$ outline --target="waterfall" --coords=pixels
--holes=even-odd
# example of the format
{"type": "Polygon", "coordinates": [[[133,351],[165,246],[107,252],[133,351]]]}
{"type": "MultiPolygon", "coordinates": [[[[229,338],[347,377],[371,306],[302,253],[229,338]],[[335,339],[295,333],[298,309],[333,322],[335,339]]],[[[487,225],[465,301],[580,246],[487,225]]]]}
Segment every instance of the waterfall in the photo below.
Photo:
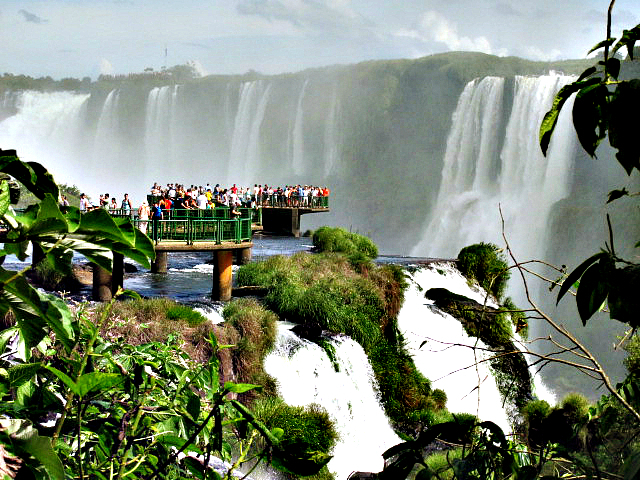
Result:
{"type": "Polygon", "coordinates": [[[336,474],[336,479],[345,480],[352,471],[363,471],[378,472],[384,467],[382,453],[401,441],[392,430],[379,402],[377,387],[372,369],[362,348],[348,337],[340,336],[330,339],[330,343],[335,347],[335,358],[338,372],[324,350],[317,345],[298,337],[285,326],[280,323],[276,348],[265,358],[265,371],[277,379],[279,393],[285,402],[293,406],[305,406],[314,403],[326,409],[335,425],[340,437],[333,453],[333,457],[328,466],[329,470],[336,474]]]}
{"type": "Polygon", "coordinates": [[[573,78],[553,74],[539,77],[516,77],[513,103],[505,131],[500,133],[499,122],[504,113],[502,100],[505,80],[493,77],[472,81],[465,87],[452,118],[452,127],[448,138],[439,192],[421,241],[412,250],[413,255],[455,256],[462,247],[482,241],[490,241],[502,245],[501,224],[498,206],[502,207],[509,242],[519,247],[519,252],[531,258],[540,258],[544,252],[547,221],[552,205],[569,194],[570,176],[576,143],[570,118],[571,102],[563,109],[547,158],[542,155],[538,142],[538,129],[544,114],[550,107],[556,92],[573,78]],[[495,147],[501,140],[505,142],[499,155],[495,147]]]}
{"type": "MultiPolygon", "coordinates": [[[[423,293],[431,288],[442,288],[484,304],[487,293],[476,285],[470,285],[466,278],[456,269],[452,262],[438,262],[421,268],[410,274],[410,287],[405,293],[405,301],[398,317],[398,323],[408,349],[421,373],[431,380],[432,387],[444,390],[447,395],[447,409],[453,413],[465,412],[476,415],[482,420],[490,420],[497,424],[506,432],[511,432],[510,416],[514,413],[515,406],[504,404],[491,369],[486,359],[491,354],[482,350],[487,347],[480,341],[467,335],[459,321],[436,308],[431,300],[426,300],[423,293]]],[[[532,370],[535,396],[555,404],[555,398],[532,370]]],[[[514,334],[514,344],[523,349],[522,344],[514,334]]],[[[486,304],[491,307],[498,307],[490,298],[486,304]]]]}
{"type": "Polygon", "coordinates": [[[95,162],[103,165],[114,165],[122,156],[122,143],[119,141],[121,125],[119,119],[118,112],[120,93],[119,89],[113,89],[107,96],[98,120],[95,134],[93,154],[93,158],[95,162]]]}
{"type": "MultiPolygon", "coordinates": [[[[174,85],[173,87],[167,86],[152,88],[148,95],[145,111],[145,120],[144,143],[146,159],[144,163],[146,177],[154,175],[159,176],[157,169],[158,163],[162,163],[163,169],[162,175],[173,178],[184,169],[184,165],[169,162],[165,160],[177,158],[182,145],[180,126],[180,112],[178,103],[179,99],[180,85],[174,85]]],[[[158,177],[154,180],[163,180],[158,177]]]]}
{"type": "Polygon", "coordinates": [[[340,114],[340,104],[337,92],[337,86],[334,86],[332,93],[331,100],[327,116],[324,135],[324,144],[325,148],[324,157],[324,162],[325,166],[324,171],[325,177],[328,177],[334,170],[339,160],[340,129],[338,127],[338,122],[340,114]]]}
{"type": "MultiPolygon", "coordinates": [[[[399,328],[406,341],[406,346],[420,372],[432,381],[432,387],[444,390],[447,395],[447,409],[453,413],[470,413],[476,415],[482,420],[490,420],[497,424],[506,432],[510,431],[509,419],[506,409],[502,407],[502,400],[491,371],[487,362],[477,363],[487,358],[487,354],[481,350],[486,346],[474,338],[467,335],[459,321],[435,308],[430,300],[424,299],[424,292],[430,288],[441,287],[484,304],[486,295],[483,290],[470,287],[464,277],[449,263],[442,263],[429,267],[421,268],[411,275],[410,287],[405,293],[405,301],[398,317],[399,328]]],[[[488,306],[497,306],[489,301],[488,306]]]]}
{"type": "Polygon", "coordinates": [[[67,163],[69,158],[76,158],[80,155],[82,139],[82,128],[86,115],[86,106],[89,95],[80,95],[69,92],[52,92],[48,93],[29,91],[23,91],[5,98],[7,102],[15,101],[16,113],[0,122],[0,149],[16,149],[23,161],[39,161],[43,158],[50,159],[48,166],[60,181],[72,183],[78,171],[69,169],[67,163]]]}
{"type": "Polygon", "coordinates": [[[305,79],[298,98],[293,131],[292,138],[293,138],[292,155],[292,172],[297,175],[301,175],[303,173],[304,161],[303,114],[303,102],[306,90],[309,80],[305,79]]]}
{"type": "Polygon", "coordinates": [[[234,124],[233,134],[231,144],[230,163],[232,167],[232,174],[239,184],[249,184],[256,176],[256,172],[260,164],[260,130],[269,98],[271,83],[265,89],[263,81],[257,81],[245,82],[241,84],[240,89],[239,102],[234,124]]]}

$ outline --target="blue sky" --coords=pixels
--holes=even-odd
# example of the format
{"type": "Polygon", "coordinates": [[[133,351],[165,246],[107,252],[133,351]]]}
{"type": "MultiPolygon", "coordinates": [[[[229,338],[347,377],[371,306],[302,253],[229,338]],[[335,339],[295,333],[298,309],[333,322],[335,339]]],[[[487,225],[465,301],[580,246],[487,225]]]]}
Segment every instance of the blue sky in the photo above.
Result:
{"type": "MultiPolygon", "coordinates": [[[[296,71],[311,67],[376,59],[411,58],[454,50],[480,51],[500,55],[511,55],[538,60],[582,58],[593,45],[605,37],[605,22],[609,1],[579,0],[398,0],[178,0],[3,0],[0,5],[0,72],[59,78],[90,76],[94,78],[101,73],[126,73],[192,62],[205,74],[243,73],[252,70],[268,74],[296,71]]],[[[640,23],[640,3],[636,0],[617,0],[614,12],[613,34],[640,23]]]]}

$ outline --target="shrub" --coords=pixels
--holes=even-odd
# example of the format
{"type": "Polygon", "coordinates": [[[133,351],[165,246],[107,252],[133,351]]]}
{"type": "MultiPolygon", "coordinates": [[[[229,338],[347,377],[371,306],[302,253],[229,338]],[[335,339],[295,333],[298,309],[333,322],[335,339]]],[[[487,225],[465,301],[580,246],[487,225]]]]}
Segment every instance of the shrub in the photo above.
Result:
{"type": "Polygon", "coordinates": [[[315,456],[321,461],[327,461],[338,439],[338,435],[328,414],[322,407],[313,404],[306,407],[289,406],[282,400],[276,397],[258,399],[253,406],[253,412],[256,418],[261,421],[270,429],[279,428],[283,430],[282,440],[273,453],[274,457],[274,466],[286,472],[288,471],[283,464],[298,464],[306,462],[313,462],[315,456]],[[318,457],[317,453],[323,454],[318,457]]]}
{"type": "MultiPolygon", "coordinates": [[[[234,347],[229,349],[231,358],[233,373],[239,382],[262,385],[266,393],[270,394],[276,391],[275,381],[264,371],[264,359],[274,346],[277,330],[276,324],[277,318],[275,314],[267,310],[254,299],[244,298],[228,303],[222,313],[226,323],[217,327],[216,333],[222,337],[233,340],[234,347]]],[[[238,396],[245,403],[250,403],[256,398],[257,394],[254,390],[238,396]]],[[[223,365],[225,360],[221,359],[223,365]]]]}
{"type": "MultiPolygon", "coordinates": [[[[213,330],[212,325],[204,317],[187,306],[181,305],[174,301],[166,298],[142,299],[138,298],[114,303],[109,316],[104,325],[102,333],[106,338],[114,339],[120,339],[132,345],[139,345],[152,342],[166,343],[172,337],[180,338],[184,342],[183,347],[196,361],[203,362],[208,360],[212,353],[211,347],[208,339],[213,330]],[[171,318],[169,312],[173,312],[171,318]]],[[[95,315],[99,315],[107,308],[106,304],[96,305],[95,315]]]]}
{"type": "Polygon", "coordinates": [[[506,259],[497,246],[489,243],[480,243],[465,247],[459,252],[457,264],[459,269],[464,276],[471,280],[475,280],[487,291],[493,294],[498,301],[500,301],[506,289],[507,283],[510,277],[510,273],[506,259]]]}
{"type": "Polygon", "coordinates": [[[179,304],[169,307],[166,312],[166,315],[168,319],[176,321],[177,320],[182,320],[188,323],[192,327],[199,325],[207,321],[206,317],[205,317],[200,313],[187,306],[179,304]]]}
{"type": "Polygon", "coordinates": [[[348,255],[352,255],[358,252],[363,254],[370,259],[376,258],[378,254],[377,246],[368,238],[362,235],[349,232],[342,228],[324,226],[313,232],[313,244],[316,250],[320,252],[340,252],[348,255]]]}

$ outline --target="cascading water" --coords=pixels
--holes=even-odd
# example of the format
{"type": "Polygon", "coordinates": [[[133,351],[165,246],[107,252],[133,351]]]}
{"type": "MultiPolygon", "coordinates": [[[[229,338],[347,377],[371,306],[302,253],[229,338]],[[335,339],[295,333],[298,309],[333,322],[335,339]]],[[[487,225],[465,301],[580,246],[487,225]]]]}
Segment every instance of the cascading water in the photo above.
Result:
{"type": "Polygon", "coordinates": [[[48,159],[47,166],[62,182],[71,182],[74,177],[65,165],[69,158],[78,158],[86,114],[86,103],[90,96],[86,94],[82,95],[69,92],[54,92],[46,93],[30,91],[24,91],[12,96],[11,100],[15,103],[16,113],[0,123],[0,148],[15,148],[25,160],[48,159]]]}
{"type": "MultiPolygon", "coordinates": [[[[475,414],[482,420],[490,420],[497,424],[506,432],[510,431],[514,406],[504,402],[487,359],[491,355],[481,341],[467,335],[459,321],[436,308],[431,300],[425,299],[424,292],[431,288],[444,288],[456,294],[465,296],[490,307],[497,307],[493,300],[486,298],[486,292],[478,287],[471,286],[451,262],[438,262],[418,269],[410,275],[410,287],[405,293],[405,301],[398,317],[399,328],[406,341],[406,346],[420,372],[432,381],[432,387],[444,390],[447,395],[447,407],[451,413],[465,412],[475,414]]],[[[537,397],[554,403],[554,397],[531,371],[534,381],[534,393],[537,397]]],[[[520,342],[514,337],[514,343],[520,347],[520,342]]]]}
{"type": "Polygon", "coordinates": [[[241,84],[239,105],[236,115],[231,146],[230,163],[233,169],[233,174],[238,183],[243,184],[253,178],[253,173],[260,167],[260,131],[269,97],[271,85],[264,86],[264,82],[259,80],[241,84]]]}
{"type": "Polygon", "coordinates": [[[298,98],[293,130],[292,137],[293,141],[292,150],[292,169],[293,173],[299,175],[303,174],[304,168],[304,146],[303,117],[304,115],[303,104],[305,93],[309,80],[305,78],[300,94],[298,98]]]}
{"type": "Polygon", "coordinates": [[[333,173],[335,166],[338,162],[340,153],[339,146],[342,143],[339,136],[340,134],[339,122],[340,110],[340,104],[335,85],[332,92],[330,107],[327,116],[324,137],[325,152],[324,157],[324,173],[326,178],[333,173]]]}
{"type": "Polygon", "coordinates": [[[501,222],[498,206],[502,208],[508,238],[520,254],[533,258],[543,257],[549,212],[553,204],[567,196],[570,190],[570,178],[576,143],[569,115],[572,99],[562,112],[547,157],[543,156],[538,143],[538,129],[545,112],[549,109],[556,92],[573,77],[552,74],[545,77],[515,77],[514,99],[505,132],[501,133],[499,128],[500,118],[504,114],[502,98],[505,85],[504,79],[489,77],[467,83],[453,117],[453,125],[448,138],[441,183],[435,206],[420,242],[411,251],[415,255],[455,256],[463,246],[482,241],[491,241],[501,245],[501,222]],[[497,155],[496,146],[504,139],[502,151],[497,155]]]}
{"type": "Polygon", "coordinates": [[[355,342],[347,337],[338,336],[328,340],[335,349],[335,366],[324,350],[317,345],[298,337],[284,325],[279,324],[276,348],[265,358],[265,370],[277,380],[279,393],[286,403],[295,406],[305,406],[315,403],[326,409],[337,428],[340,437],[328,467],[340,480],[345,480],[352,471],[380,471],[383,467],[382,452],[401,441],[391,428],[378,399],[377,387],[372,369],[362,348],[355,342]]]}
{"type": "MultiPolygon", "coordinates": [[[[510,431],[509,418],[488,363],[484,360],[489,357],[483,350],[485,344],[467,335],[459,321],[435,308],[430,300],[424,299],[424,291],[434,287],[440,287],[475,300],[481,304],[485,302],[486,292],[471,288],[451,263],[439,263],[432,266],[419,269],[411,275],[410,287],[405,293],[405,301],[398,317],[399,328],[406,341],[406,346],[421,373],[431,380],[432,387],[444,390],[447,395],[447,407],[451,413],[465,412],[475,414],[482,420],[491,420],[506,431],[510,431]]],[[[488,306],[495,306],[494,302],[487,302],[488,306]]]]}

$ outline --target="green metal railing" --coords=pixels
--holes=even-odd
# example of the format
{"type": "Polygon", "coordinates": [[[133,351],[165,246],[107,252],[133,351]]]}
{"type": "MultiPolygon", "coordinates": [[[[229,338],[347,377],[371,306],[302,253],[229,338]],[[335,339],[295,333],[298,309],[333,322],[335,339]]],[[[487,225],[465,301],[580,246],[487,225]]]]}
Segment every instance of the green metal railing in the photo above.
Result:
{"type": "Polygon", "coordinates": [[[146,234],[157,243],[163,241],[183,241],[190,245],[200,241],[207,241],[219,244],[223,242],[233,242],[238,244],[244,242],[250,242],[252,238],[251,219],[238,217],[233,219],[199,218],[197,216],[178,219],[174,218],[158,220],[141,220],[137,218],[132,220],[136,228],[144,227],[146,221],[146,234]]]}

